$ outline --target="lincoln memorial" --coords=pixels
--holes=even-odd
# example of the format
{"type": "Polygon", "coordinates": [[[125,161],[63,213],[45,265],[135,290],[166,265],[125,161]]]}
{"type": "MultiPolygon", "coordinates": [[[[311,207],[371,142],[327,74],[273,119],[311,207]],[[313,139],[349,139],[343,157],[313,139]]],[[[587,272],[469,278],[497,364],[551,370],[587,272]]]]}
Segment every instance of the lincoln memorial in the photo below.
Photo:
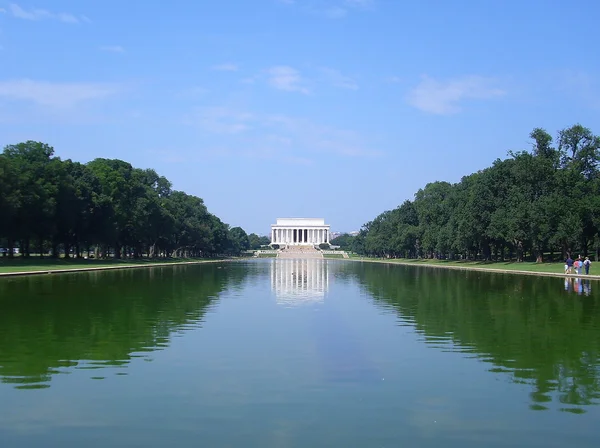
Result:
{"type": "Polygon", "coordinates": [[[271,225],[271,243],[282,245],[317,245],[323,243],[329,243],[330,226],[325,224],[324,219],[316,218],[277,218],[276,224],[271,225]]]}

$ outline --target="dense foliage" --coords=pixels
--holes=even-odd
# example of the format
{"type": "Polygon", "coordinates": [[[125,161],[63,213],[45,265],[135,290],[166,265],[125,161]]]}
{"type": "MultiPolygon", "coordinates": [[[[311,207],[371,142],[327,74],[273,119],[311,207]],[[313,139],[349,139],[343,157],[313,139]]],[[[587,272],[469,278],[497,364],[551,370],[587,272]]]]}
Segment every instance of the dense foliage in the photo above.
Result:
{"type": "Polygon", "coordinates": [[[250,233],[252,234],[248,235],[249,241],[249,248],[253,250],[256,250],[261,248],[270,244],[270,241],[269,237],[265,236],[260,236],[254,233],[250,233]]]}
{"type": "Polygon", "coordinates": [[[491,167],[464,177],[458,183],[438,182],[430,183],[416,193],[413,201],[406,201],[394,210],[384,212],[365,225],[352,243],[352,249],[361,254],[384,257],[472,259],[497,260],[512,258],[522,261],[528,256],[538,261],[544,261],[544,255],[586,255],[600,250],[600,138],[586,128],[578,124],[558,132],[557,147],[553,147],[553,139],[544,129],[536,128],[529,134],[533,141],[532,151],[509,152],[510,157],[504,160],[496,160],[491,167]]]}
{"type": "Polygon", "coordinates": [[[244,230],[238,227],[231,228],[208,211],[202,199],[171,188],[171,183],[152,169],[139,169],[122,160],[98,158],[86,164],[61,159],[55,156],[51,146],[34,140],[6,147],[0,157],[0,247],[8,248],[8,255],[12,256],[16,246],[26,258],[33,252],[78,257],[91,250],[96,252],[95,256],[133,257],[148,256],[209,256],[217,254],[236,253],[249,248],[249,239],[244,230]]]}

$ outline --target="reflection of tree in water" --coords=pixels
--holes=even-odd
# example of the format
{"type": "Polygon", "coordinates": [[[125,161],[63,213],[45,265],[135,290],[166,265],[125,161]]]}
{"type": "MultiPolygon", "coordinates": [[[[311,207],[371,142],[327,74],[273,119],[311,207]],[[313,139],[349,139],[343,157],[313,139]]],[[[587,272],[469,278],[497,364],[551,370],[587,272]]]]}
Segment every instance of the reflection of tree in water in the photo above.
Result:
{"type": "Polygon", "coordinates": [[[509,372],[515,382],[532,385],[535,391],[531,393],[532,409],[547,409],[548,403],[557,400],[562,410],[570,412],[583,412],[582,406],[597,404],[600,397],[600,298],[594,291],[587,298],[565,293],[561,279],[446,270],[365,263],[353,263],[346,268],[352,270],[379,304],[396,309],[402,319],[408,321],[427,338],[435,340],[446,339],[457,345],[457,351],[475,353],[477,357],[494,364],[493,372],[509,372]]]}
{"type": "Polygon", "coordinates": [[[247,272],[241,265],[233,263],[226,264],[109,271],[8,279],[0,280],[0,377],[2,382],[13,383],[19,388],[47,387],[52,375],[65,372],[65,368],[101,369],[111,366],[126,366],[133,357],[145,357],[144,353],[167,347],[172,333],[200,326],[204,313],[213,300],[228,286],[242,281],[247,272]]]}

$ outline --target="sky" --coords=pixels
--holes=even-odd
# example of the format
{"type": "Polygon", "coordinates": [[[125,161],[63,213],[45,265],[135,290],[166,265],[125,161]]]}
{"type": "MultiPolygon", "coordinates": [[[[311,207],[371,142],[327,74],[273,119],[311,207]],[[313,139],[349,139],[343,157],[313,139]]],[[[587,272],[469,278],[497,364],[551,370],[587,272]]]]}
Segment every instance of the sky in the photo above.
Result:
{"type": "Polygon", "coordinates": [[[173,188],[203,198],[209,210],[231,225],[266,236],[277,217],[323,217],[334,232],[359,230],[364,223],[414,197],[418,189],[433,181],[458,182],[463,176],[485,168],[511,151],[531,149],[530,131],[539,126],[553,134],[578,122],[600,134],[600,61],[598,57],[600,3],[595,1],[357,0],[143,0],[38,0],[13,3],[0,0],[0,147],[32,139],[53,145],[57,156],[86,163],[98,157],[123,159],[140,168],[153,168],[173,182],[173,188]]]}

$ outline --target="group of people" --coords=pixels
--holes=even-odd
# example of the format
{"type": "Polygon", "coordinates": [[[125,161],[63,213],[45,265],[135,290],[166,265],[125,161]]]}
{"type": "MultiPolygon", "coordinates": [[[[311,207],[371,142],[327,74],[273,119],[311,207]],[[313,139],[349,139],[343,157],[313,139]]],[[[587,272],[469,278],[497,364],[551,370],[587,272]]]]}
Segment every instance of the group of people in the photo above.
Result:
{"type": "Polygon", "coordinates": [[[591,262],[587,256],[583,260],[581,255],[574,261],[569,255],[565,262],[565,274],[570,274],[574,273],[580,276],[582,268],[586,269],[585,270],[585,274],[588,276],[591,262]]]}

